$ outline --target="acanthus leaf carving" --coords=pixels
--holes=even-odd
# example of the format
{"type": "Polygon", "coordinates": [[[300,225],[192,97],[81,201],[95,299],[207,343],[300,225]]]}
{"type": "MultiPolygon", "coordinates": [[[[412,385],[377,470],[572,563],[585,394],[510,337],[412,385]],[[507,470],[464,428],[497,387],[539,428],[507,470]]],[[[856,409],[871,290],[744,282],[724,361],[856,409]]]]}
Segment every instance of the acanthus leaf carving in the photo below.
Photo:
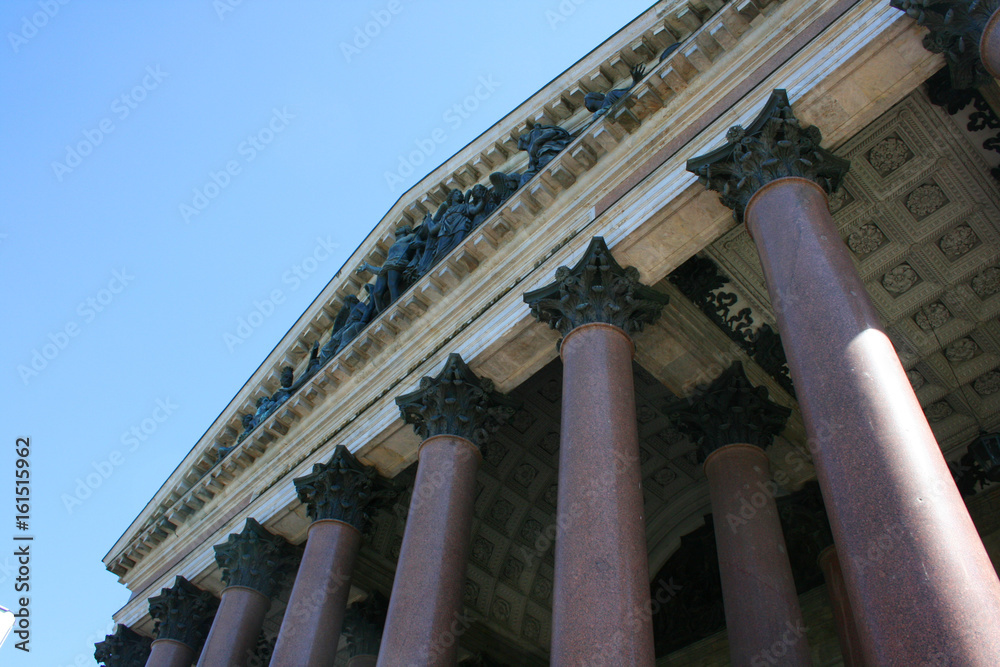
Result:
{"type": "Polygon", "coordinates": [[[688,160],[687,170],[697,175],[704,186],[721,193],[721,202],[733,210],[737,220],[742,221],[746,206],[753,195],[765,185],[780,178],[789,177],[805,178],[818,184],[829,194],[837,190],[850,165],[849,161],[840,158],[820,147],[821,131],[815,126],[803,127],[796,118],[784,90],[776,88],[758,117],[746,129],[736,124],[727,132],[725,145],[704,155],[688,160]]]}
{"type": "Polygon", "coordinates": [[[309,517],[313,520],[339,520],[365,532],[369,519],[369,510],[381,505],[395,496],[395,491],[387,482],[378,476],[375,467],[360,463],[345,446],[338,444],[329,462],[315,464],[311,473],[293,480],[299,500],[306,505],[309,517]]]}
{"type": "Polygon", "coordinates": [[[269,598],[275,594],[281,582],[296,564],[296,555],[293,546],[284,538],[269,531],[253,518],[248,518],[243,531],[229,535],[226,542],[214,547],[216,561],[222,570],[222,580],[228,586],[243,586],[259,592],[269,598]]]}
{"type": "Polygon", "coordinates": [[[514,405],[512,401],[495,390],[491,380],[476,376],[457,353],[451,353],[438,377],[425,376],[420,381],[420,389],[396,398],[403,420],[414,427],[415,432],[423,439],[439,435],[452,435],[465,438],[480,446],[487,442],[489,436],[514,413],[514,405]]]}
{"type": "Polygon", "coordinates": [[[656,320],[668,300],[668,296],[639,282],[639,271],[633,267],[622,268],[615,260],[602,237],[594,237],[584,255],[573,268],[562,266],[557,269],[555,282],[536,290],[524,294],[524,301],[529,304],[532,314],[540,321],[548,324],[564,336],[576,327],[590,323],[605,323],[619,327],[630,335],[656,320]]]}

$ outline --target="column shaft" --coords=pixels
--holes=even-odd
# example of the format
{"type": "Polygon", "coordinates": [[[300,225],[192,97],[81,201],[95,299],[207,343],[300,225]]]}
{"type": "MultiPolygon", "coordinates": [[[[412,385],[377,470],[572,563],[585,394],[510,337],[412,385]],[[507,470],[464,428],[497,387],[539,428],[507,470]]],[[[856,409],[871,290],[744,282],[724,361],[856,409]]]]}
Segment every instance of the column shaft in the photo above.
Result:
{"type": "Polygon", "coordinates": [[[910,385],[829,212],[824,191],[810,180],[784,177],[761,187],[746,206],[746,221],[756,243],[808,433],[835,540],[840,551],[845,582],[858,621],[864,654],[870,663],[881,665],[916,665],[933,659],[970,666],[995,665],[1000,651],[1000,584],[910,385]]]}
{"type": "Polygon", "coordinates": [[[979,44],[980,52],[980,56],[984,66],[988,73],[996,79],[1000,79],[1000,8],[992,14],[987,22],[979,44]]]}
{"type": "Polygon", "coordinates": [[[824,575],[828,595],[830,599],[836,628],[842,651],[845,667],[865,667],[865,662],[861,650],[856,621],[846,589],[838,555],[835,547],[831,545],[820,554],[818,564],[824,575]]]}
{"type": "Polygon", "coordinates": [[[654,660],[647,557],[632,365],[633,346],[626,332],[610,324],[584,324],[567,333],[560,348],[564,364],[559,468],[558,503],[553,606],[552,666],[592,664],[652,665],[654,660]]]}
{"type": "Polygon", "coordinates": [[[768,456],[760,447],[747,444],[731,444],[713,451],[704,462],[710,491],[731,659],[734,665],[775,664],[800,666],[812,664],[794,581],[775,501],[769,489],[770,480],[768,456]]]}
{"type": "Polygon", "coordinates": [[[152,642],[151,651],[145,667],[190,667],[196,657],[195,650],[186,644],[175,640],[165,639],[160,639],[152,642]]]}
{"type": "Polygon", "coordinates": [[[198,662],[198,667],[239,667],[246,663],[254,648],[267,611],[270,605],[270,600],[260,592],[241,586],[231,586],[223,590],[221,601],[198,662]]]}
{"type": "Polygon", "coordinates": [[[378,659],[379,666],[455,665],[457,638],[467,626],[460,616],[463,587],[471,537],[476,473],[482,459],[478,448],[466,438],[448,435],[436,435],[425,440],[419,451],[417,472],[378,659]]]}
{"type": "Polygon", "coordinates": [[[280,630],[271,662],[272,667],[319,667],[333,664],[336,655],[350,588],[351,577],[361,542],[361,533],[357,528],[341,521],[324,519],[313,522],[310,527],[306,546],[280,630]]]}

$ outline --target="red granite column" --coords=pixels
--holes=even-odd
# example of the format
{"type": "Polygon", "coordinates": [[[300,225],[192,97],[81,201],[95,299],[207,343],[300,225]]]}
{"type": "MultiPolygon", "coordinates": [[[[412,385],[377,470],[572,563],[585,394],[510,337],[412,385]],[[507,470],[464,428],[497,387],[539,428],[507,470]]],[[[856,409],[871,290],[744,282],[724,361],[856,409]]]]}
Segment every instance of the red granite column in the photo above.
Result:
{"type": "Polygon", "coordinates": [[[839,559],[835,548],[832,544],[821,552],[818,559],[818,564],[822,571],[825,579],[827,591],[832,606],[834,620],[843,656],[845,667],[865,667],[866,664],[862,655],[856,622],[844,582],[839,559]]]}
{"type": "Polygon", "coordinates": [[[929,660],[971,666],[995,665],[1000,651],[1000,583],[948,470],[940,450],[829,211],[823,186],[835,188],[846,167],[843,161],[819,148],[819,133],[813,127],[805,131],[796,122],[782,90],[775,93],[764,112],[748,130],[733,128],[728,145],[687,165],[718,189],[729,189],[723,200],[745,208],[746,223],[757,245],[792,378],[801,407],[853,610],[857,616],[864,656],[874,665],[923,664],[929,660]]]}
{"type": "Polygon", "coordinates": [[[991,15],[986,24],[979,45],[980,55],[984,67],[989,74],[996,79],[1000,79],[1000,8],[991,15]]]}
{"type": "Polygon", "coordinates": [[[460,615],[464,578],[471,537],[476,472],[481,462],[480,450],[472,441],[479,430],[497,425],[486,423],[504,400],[493,390],[491,381],[476,377],[457,354],[450,354],[439,377],[422,379],[420,390],[397,398],[404,420],[412,424],[424,440],[418,452],[418,467],[378,658],[380,666],[455,665],[458,636],[466,626],[460,615]]]}
{"type": "Polygon", "coordinates": [[[179,641],[167,639],[159,639],[152,642],[150,655],[146,663],[146,667],[190,667],[197,656],[195,649],[179,641]]]}
{"type": "Polygon", "coordinates": [[[240,664],[240,660],[245,660],[254,647],[270,603],[269,598],[258,592],[248,588],[230,586],[223,590],[220,605],[204,648],[198,661],[198,666],[240,664]]]}
{"type": "Polygon", "coordinates": [[[219,603],[214,595],[195,586],[183,577],[177,576],[173,587],[162,589],[160,594],[150,599],[149,604],[150,614],[155,621],[155,631],[156,639],[152,642],[150,654],[145,664],[149,667],[190,667],[197,657],[219,603]]]}
{"type": "Polygon", "coordinates": [[[367,520],[367,510],[370,504],[385,495],[373,467],[360,464],[343,445],[338,445],[329,463],[315,465],[312,473],[294,480],[299,499],[306,505],[313,522],[309,528],[306,545],[281,626],[270,664],[274,667],[319,667],[333,664],[336,655],[349,592],[352,573],[360,548],[362,531],[367,520]]]}
{"type": "Polygon", "coordinates": [[[535,316],[562,332],[563,382],[553,604],[551,665],[608,664],[653,665],[654,659],[647,552],[632,365],[633,345],[629,334],[657,317],[667,297],[638,283],[638,271],[618,266],[601,237],[595,237],[581,260],[571,269],[562,266],[556,273],[557,282],[524,295],[535,316]]]}
{"type": "Polygon", "coordinates": [[[574,328],[562,341],[563,383],[559,462],[558,519],[563,522],[556,538],[553,600],[552,665],[571,665],[620,659],[623,664],[650,665],[654,662],[651,618],[646,613],[649,603],[648,566],[634,394],[631,338],[622,330],[609,324],[591,323],[574,328]]]}
{"type": "Polygon", "coordinates": [[[694,394],[670,407],[679,428],[699,443],[698,457],[704,460],[704,470],[709,484],[731,659],[734,665],[777,664],[795,666],[811,665],[811,658],[786,545],[774,496],[777,487],[769,475],[769,460],[764,450],[784,428],[791,410],[770,401],[766,387],[756,387],[747,379],[741,363],[736,361],[708,386],[701,386],[694,394]]]}
{"type": "Polygon", "coordinates": [[[763,449],[751,444],[731,444],[720,448],[708,455],[704,467],[710,490],[731,658],[733,665],[770,664],[804,666],[812,664],[810,653],[786,546],[774,498],[770,490],[769,461],[763,449]]]}
{"type": "Polygon", "coordinates": [[[294,557],[293,548],[283,537],[274,534],[249,517],[242,532],[230,535],[225,543],[215,546],[216,560],[222,571],[222,578],[227,585],[222,594],[222,599],[198,662],[199,667],[245,664],[254,651],[271,599],[291,565],[294,557]]]}

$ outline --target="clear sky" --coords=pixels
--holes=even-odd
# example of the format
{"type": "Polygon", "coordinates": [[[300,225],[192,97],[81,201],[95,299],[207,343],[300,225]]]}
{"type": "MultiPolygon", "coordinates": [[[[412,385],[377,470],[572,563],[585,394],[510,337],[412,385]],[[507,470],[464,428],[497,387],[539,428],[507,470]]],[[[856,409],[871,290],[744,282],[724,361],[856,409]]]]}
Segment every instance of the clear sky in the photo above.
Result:
{"type": "Polygon", "coordinates": [[[650,0],[508,0],[487,2],[207,0],[124,2],[69,0],[3,1],[0,5],[0,88],[6,101],[0,110],[4,149],[0,154],[0,279],[2,283],[3,344],[0,349],[4,409],[0,445],[0,553],[0,605],[17,609],[15,535],[35,537],[30,544],[30,654],[15,649],[13,634],[0,651],[0,665],[86,665],[129,593],[100,561],[165,479],[369,231],[406,189],[649,6],[650,0]],[[17,437],[30,437],[30,516],[26,532],[15,528],[15,446],[17,437]],[[399,176],[400,161],[439,129],[446,137],[412,173],[399,176]],[[244,340],[237,326],[278,289],[281,301],[244,340]],[[481,101],[469,112],[453,110],[479,87],[481,101]]]}

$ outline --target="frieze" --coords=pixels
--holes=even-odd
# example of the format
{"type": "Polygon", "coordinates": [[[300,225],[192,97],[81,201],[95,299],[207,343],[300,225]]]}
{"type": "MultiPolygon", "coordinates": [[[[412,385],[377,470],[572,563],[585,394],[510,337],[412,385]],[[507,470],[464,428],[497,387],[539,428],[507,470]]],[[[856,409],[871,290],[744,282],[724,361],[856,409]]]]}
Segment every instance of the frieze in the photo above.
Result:
{"type": "Polygon", "coordinates": [[[983,66],[979,49],[980,41],[987,22],[993,13],[1000,9],[1000,0],[890,0],[891,6],[904,12],[930,31],[923,39],[923,46],[930,52],[944,54],[948,63],[951,85],[960,90],[988,83],[993,79],[983,66]]]}
{"type": "Polygon", "coordinates": [[[775,4],[762,0],[741,3],[675,3],[652,20],[639,39],[632,38],[568,87],[543,91],[550,101],[538,97],[539,106],[519,118],[505,118],[511,130],[460,165],[438,185],[412,201],[393,207],[394,227],[407,226],[414,232],[445,203],[458,220],[463,205],[475,209],[492,189],[495,201],[513,181],[489,179],[490,174],[518,161],[516,144],[536,126],[563,127],[574,139],[528,183],[518,188],[426,275],[399,295],[400,283],[390,286],[389,270],[382,271],[397,235],[386,230],[366,241],[361,275],[349,272],[322,313],[318,311],[296,341],[280,354],[281,373],[274,372],[252,392],[254,405],[247,399],[239,412],[228,412],[227,421],[203,439],[206,443],[147,520],[131,533],[128,542],[107,565],[120,577],[211,500],[362,365],[425,312],[437,295],[448,290],[499,248],[509,233],[524,225],[610,151],[614,150],[645,118],[664,107],[742,38],[775,4]],[[622,90],[618,82],[632,79],[630,69],[645,64],[645,76],[595,120],[584,107],[587,93],[622,90]],[[278,379],[294,364],[292,385],[278,379]],[[374,276],[366,288],[363,277],[374,276]]]}
{"type": "Polygon", "coordinates": [[[666,277],[732,340],[736,343],[787,391],[794,396],[794,390],[779,334],[766,322],[756,329],[751,307],[734,308],[741,300],[737,292],[724,289],[733,282],[720,271],[716,263],[709,259],[695,255],[666,277]]]}
{"type": "MultiPolygon", "coordinates": [[[[926,84],[929,99],[934,104],[946,110],[949,115],[954,116],[967,113],[966,129],[969,133],[991,130],[990,136],[982,142],[982,148],[1000,154],[1000,118],[979,91],[972,87],[956,88],[948,74],[947,69],[943,69],[929,79],[926,84]]],[[[995,166],[989,171],[995,179],[1000,180],[1000,166],[995,166]]]]}

